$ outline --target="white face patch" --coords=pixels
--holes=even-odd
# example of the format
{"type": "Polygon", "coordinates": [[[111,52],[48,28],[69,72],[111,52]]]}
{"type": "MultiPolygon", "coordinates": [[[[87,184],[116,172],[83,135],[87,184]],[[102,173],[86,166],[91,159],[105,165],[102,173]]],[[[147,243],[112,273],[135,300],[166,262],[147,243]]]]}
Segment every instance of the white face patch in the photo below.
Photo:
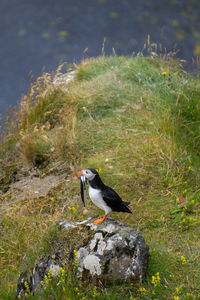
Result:
{"type": "Polygon", "coordinates": [[[93,180],[96,175],[97,174],[94,174],[91,170],[87,169],[85,169],[82,171],[82,175],[84,175],[89,181],[93,180]]]}

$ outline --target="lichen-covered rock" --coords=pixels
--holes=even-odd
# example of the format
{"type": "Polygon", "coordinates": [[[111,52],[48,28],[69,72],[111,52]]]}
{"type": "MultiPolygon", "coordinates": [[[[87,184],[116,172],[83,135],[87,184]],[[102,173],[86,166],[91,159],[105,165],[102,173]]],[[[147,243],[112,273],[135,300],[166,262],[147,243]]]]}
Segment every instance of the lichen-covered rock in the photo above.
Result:
{"type": "Polygon", "coordinates": [[[51,276],[53,277],[57,277],[60,272],[60,266],[62,266],[62,259],[60,254],[58,253],[57,253],[43,258],[36,262],[35,267],[31,270],[25,272],[21,274],[18,280],[17,290],[16,293],[16,297],[24,299],[27,292],[29,294],[34,293],[35,290],[42,292],[42,289],[41,282],[44,281],[45,276],[48,276],[50,269],[51,271],[51,276]]]}
{"type": "Polygon", "coordinates": [[[141,280],[145,274],[147,269],[149,254],[149,247],[146,245],[143,237],[137,230],[127,226],[119,221],[108,217],[104,222],[97,225],[93,225],[92,221],[87,222],[85,225],[89,227],[94,233],[93,237],[86,246],[80,247],[77,251],[78,266],[77,275],[84,280],[88,277],[96,281],[100,280],[105,283],[112,282],[117,280],[121,281],[128,280],[141,280]]]}
{"type": "Polygon", "coordinates": [[[60,229],[67,232],[71,230],[87,235],[81,240],[74,241],[67,250],[60,247],[59,251],[43,258],[36,262],[33,270],[23,273],[18,280],[17,297],[24,297],[26,290],[25,280],[28,283],[30,292],[41,291],[41,283],[50,270],[52,278],[58,276],[61,266],[74,265],[78,276],[80,280],[87,282],[89,281],[96,284],[100,282],[105,284],[109,284],[118,281],[135,281],[140,280],[145,276],[148,264],[149,254],[149,248],[145,243],[144,239],[138,231],[113,218],[108,218],[103,222],[93,226],[93,219],[90,218],[81,222],[73,222],[67,221],[59,223],[60,229]]]}

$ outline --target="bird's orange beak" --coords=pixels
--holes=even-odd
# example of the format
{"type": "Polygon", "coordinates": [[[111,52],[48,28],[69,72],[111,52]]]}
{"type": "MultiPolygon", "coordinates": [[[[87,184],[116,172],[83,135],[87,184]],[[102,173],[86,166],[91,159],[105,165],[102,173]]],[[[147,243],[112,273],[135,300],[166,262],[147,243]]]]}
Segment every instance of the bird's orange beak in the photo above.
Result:
{"type": "Polygon", "coordinates": [[[84,170],[82,170],[78,173],[77,177],[80,178],[81,174],[82,176],[82,171],[84,170]]]}

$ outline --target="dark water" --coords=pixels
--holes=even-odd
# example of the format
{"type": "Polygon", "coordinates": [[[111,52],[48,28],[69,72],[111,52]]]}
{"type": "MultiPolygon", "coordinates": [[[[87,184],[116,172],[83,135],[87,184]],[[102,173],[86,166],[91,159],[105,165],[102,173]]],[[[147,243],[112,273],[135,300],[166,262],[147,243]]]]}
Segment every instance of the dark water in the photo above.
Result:
{"type": "Polygon", "coordinates": [[[104,37],[106,37],[105,52],[111,55],[113,46],[117,54],[131,54],[142,50],[146,38],[149,33],[153,42],[160,43],[170,51],[175,47],[180,50],[176,57],[187,59],[190,65],[194,56],[200,54],[200,0],[139,0],[39,0],[0,0],[0,34],[1,38],[0,51],[0,112],[4,117],[6,106],[15,104],[19,101],[22,94],[28,91],[30,71],[35,78],[42,73],[43,66],[47,72],[55,70],[59,63],[65,61],[69,63],[78,62],[84,57],[96,56],[100,54],[104,37]],[[85,48],[89,49],[84,53],[85,48]]]}

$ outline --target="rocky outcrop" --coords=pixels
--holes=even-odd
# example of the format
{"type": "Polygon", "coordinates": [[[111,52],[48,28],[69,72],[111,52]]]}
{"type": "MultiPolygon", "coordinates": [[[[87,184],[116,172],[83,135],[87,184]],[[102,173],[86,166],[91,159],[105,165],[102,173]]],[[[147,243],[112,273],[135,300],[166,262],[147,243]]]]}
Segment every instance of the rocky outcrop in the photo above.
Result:
{"type": "Polygon", "coordinates": [[[145,276],[148,264],[149,254],[149,248],[145,243],[144,239],[140,233],[135,229],[130,227],[119,221],[112,218],[108,218],[104,222],[97,225],[93,225],[93,219],[88,219],[82,222],[60,222],[59,225],[60,229],[69,231],[75,229],[80,232],[87,232],[87,238],[84,238],[82,243],[76,243],[69,248],[69,252],[63,249],[59,249],[57,252],[43,258],[36,262],[33,270],[22,274],[21,275],[18,282],[17,297],[23,297],[26,291],[26,286],[25,282],[28,282],[29,288],[31,292],[41,289],[41,282],[49,272],[50,269],[53,277],[58,276],[61,266],[70,265],[69,259],[71,256],[71,264],[76,266],[75,270],[78,277],[82,280],[87,282],[90,281],[97,285],[99,281],[105,284],[110,284],[117,281],[136,281],[141,280],[145,276]],[[65,256],[61,253],[65,251],[65,256]]]}
{"type": "MultiPolygon", "coordinates": [[[[114,219],[110,218],[104,221],[104,222],[97,225],[93,225],[93,220],[86,223],[90,230],[94,232],[92,239],[85,245],[77,250],[78,267],[77,274],[80,278],[84,279],[89,278],[96,281],[101,280],[101,282],[112,282],[117,280],[121,281],[126,280],[140,280],[144,277],[147,267],[149,254],[148,247],[145,243],[144,239],[138,231],[114,219]]],[[[69,223],[63,223],[65,227],[69,223]]]]}

